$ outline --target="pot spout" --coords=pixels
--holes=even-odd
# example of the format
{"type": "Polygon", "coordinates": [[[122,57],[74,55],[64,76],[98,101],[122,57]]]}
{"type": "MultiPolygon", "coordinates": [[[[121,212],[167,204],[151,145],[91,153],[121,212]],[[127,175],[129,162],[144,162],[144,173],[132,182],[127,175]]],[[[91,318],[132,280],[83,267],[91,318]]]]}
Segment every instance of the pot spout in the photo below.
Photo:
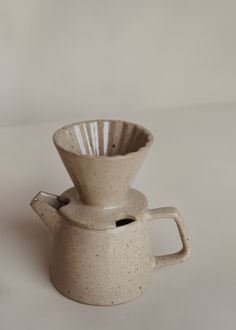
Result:
{"type": "Polygon", "coordinates": [[[61,200],[60,200],[59,196],[51,194],[44,192],[39,192],[32,200],[30,204],[32,208],[49,228],[52,233],[55,234],[55,233],[58,229],[60,225],[61,220],[61,216],[59,215],[58,210],[61,206],[66,204],[66,202],[61,200]]]}

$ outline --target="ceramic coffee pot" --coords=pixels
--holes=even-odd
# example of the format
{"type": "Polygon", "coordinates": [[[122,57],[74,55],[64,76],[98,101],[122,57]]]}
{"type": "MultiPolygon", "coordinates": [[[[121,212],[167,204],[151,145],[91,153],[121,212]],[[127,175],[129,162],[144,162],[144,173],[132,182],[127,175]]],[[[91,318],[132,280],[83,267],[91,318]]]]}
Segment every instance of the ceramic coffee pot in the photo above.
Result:
{"type": "Polygon", "coordinates": [[[49,228],[54,237],[54,242],[51,269],[51,279],[56,288],[64,295],[79,302],[96,305],[110,305],[123,303],[138,297],[147,287],[154,269],[180,263],[190,254],[190,248],[188,238],[184,228],[180,213],[176,208],[168,207],[153,209],[148,209],[146,197],[137,190],[130,188],[132,182],[145,156],[153,141],[151,133],[143,127],[129,122],[110,120],[94,120],[75,123],[57,130],[53,138],[56,147],[67,170],[75,186],[67,190],[59,196],[41,192],[30,202],[32,207],[49,228]],[[174,254],[159,256],[152,256],[148,231],[149,219],[171,218],[176,222],[182,243],[182,249],[174,254]]]}

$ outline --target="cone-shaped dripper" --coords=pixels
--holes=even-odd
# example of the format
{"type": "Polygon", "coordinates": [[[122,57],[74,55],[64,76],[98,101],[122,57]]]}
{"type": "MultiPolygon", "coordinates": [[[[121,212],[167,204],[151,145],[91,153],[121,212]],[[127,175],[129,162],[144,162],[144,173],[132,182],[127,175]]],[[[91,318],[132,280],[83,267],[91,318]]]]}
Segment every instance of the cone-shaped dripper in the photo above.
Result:
{"type": "Polygon", "coordinates": [[[64,127],[56,131],[53,138],[58,151],[65,166],[79,194],[80,198],[84,203],[106,207],[113,206],[122,203],[125,199],[129,188],[138,170],[153,139],[151,133],[143,127],[132,123],[122,121],[110,120],[91,120],[72,124],[64,127]]]}

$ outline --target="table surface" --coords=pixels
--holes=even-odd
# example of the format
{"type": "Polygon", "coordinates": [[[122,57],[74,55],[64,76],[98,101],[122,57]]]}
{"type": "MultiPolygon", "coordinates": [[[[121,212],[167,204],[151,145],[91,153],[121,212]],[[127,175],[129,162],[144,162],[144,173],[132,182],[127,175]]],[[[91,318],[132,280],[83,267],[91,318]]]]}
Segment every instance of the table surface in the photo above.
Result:
{"type": "MultiPolygon", "coordinates": [[[[51,137],[53,132],[65,123],[86,118],[69,118],[63,122],[50,122],[24,126],[0,128],[0,153],[1,163],[0,180],[1,198],[0,221],[0,326],[1,330],[74,329],[121,329],[210,330],[235,329],[236,319],[236,228],[235,213],[236,183],[236,107],[221,105],[209,107],[146,112],[135,115],[127,113],[120,118],[119,113],[109,117],[134,121],[148,127],[154,134],[155,142],[136,178],[133,186],[145,193],[149,202],[149,207],[175,206],[182,212],[191,241],[192,251],[190,258],[182,264],[153,272],[151,286],[141,297],[129,303],[112,307],[97,307],[80,304],[66,298],[56,291],[50,281],[48,270],[53,239],[47,229],[29,206],[29,202],[36,193],[41,190],[59,194],[72,185],[53,145],[51,137]]],[[[178,249],[180,245],[175,224],[170,220],[150,223],[150,232],[154,254],[170,253],[178,249]]]]}

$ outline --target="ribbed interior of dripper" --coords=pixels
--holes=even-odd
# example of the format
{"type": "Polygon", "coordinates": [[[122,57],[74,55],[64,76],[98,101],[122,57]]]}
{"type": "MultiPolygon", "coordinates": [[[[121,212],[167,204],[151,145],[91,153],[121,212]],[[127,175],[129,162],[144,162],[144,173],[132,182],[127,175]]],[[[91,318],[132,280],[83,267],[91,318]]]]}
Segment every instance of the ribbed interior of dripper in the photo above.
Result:
{"type": "Polygon", "coordinates": [[[64,149],[78,154],[92,156],[110,156],[123,155],[137,151],[148,143],[151,138],[149,132],[142,127],[128,122],[108,120],[99,120],[95,121],[81,122],[66,126],[62,129],[56,132],[54,138],[57,145],[64,149]]]}

